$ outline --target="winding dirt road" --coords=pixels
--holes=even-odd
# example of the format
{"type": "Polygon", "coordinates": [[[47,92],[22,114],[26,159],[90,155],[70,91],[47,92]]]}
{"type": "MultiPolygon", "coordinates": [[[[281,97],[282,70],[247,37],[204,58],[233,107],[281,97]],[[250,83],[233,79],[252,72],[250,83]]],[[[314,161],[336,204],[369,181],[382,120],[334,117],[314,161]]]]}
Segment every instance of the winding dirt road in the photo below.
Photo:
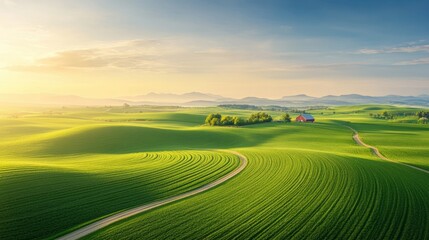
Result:
{"type": "Polygon", "coordinates": [[[386,161],[389,161],[395,163],[412,168],[426,173],[429,173],[429,171],[418,167],[400,162],[394,161],[388,158],[381,154],[379,150],[375,147],[367,144],[362,141],[359,136],[359,134],[356,130],[349,126],[345,126],[347,127],[351,130],[353,131],[353,138],[354,140],[357,144],[365,147],[371,149],[372,152],[377,156],[382,159],[386,161]]]}
{"type": "Polygon", "coordinates": [[[206,191],[219,185],[230,179],[240,173],[247,165],[247,158],[243,155],[237,152],[228,150],[218,150],[220,151],[230,153],[235,155],[239,157],[240,161],[240,165],[236,169],[219,179],[213,182],[191,191],[166,199],[147,204],[121,212],[100,220],[90,224],[72,232],[65,235],[59,238],[59,240],[73,240],[81,238],[88,235],[109,225],[118,221],[152,209],[174,202],[206,191]]]}

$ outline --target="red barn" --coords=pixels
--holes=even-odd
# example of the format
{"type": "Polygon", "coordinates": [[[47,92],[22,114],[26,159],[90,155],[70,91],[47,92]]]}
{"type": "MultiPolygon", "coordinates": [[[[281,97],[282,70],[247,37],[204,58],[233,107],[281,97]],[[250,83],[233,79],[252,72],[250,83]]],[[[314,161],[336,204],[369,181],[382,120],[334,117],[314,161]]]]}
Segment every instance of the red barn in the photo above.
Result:
{"type": "Polygon", "coordinates": [[[315,121],[314,117],[310,114],[301,114],[296,118],[296,122],[313,122],[315,121]]]}

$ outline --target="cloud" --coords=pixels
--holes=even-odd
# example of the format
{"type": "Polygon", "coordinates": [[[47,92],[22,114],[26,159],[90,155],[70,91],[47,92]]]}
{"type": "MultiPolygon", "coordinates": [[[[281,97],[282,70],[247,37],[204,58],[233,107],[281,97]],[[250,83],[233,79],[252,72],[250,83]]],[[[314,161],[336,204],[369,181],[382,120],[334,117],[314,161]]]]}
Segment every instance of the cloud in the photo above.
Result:
{"type": "Polygon", "coordinates": [[[429,64],[429,58],[419,58],[421,59],[416,59],[408,61],[404,61],[394,64],[395,65],[405,66],[412,65],[420,65],[429,64]]]}
{"type": "Polygon", "coordinates": [[[358,50],[358,53],[363,54],[375,54],[382,53],[381,50],[371,49],[362,49],[358,50]]]}
{"type": "Polygon", "coordinates": [[[294,63],[289,56],[280,56],[277,52],[273,53],[271,48],[257,48],[259,43],[239,48],[231,46],[220,46],[212,43],[206,44],[195,44],[195,41],[183,39],[160,39],[148,40],[137,39],[125,41],[100,43],[95,46],[86,48],[58,51],[45,56],[37,58],[30,64],[10,66],[6,68],[11,71],[40,72],[57,72],[87,70],[117,70],[146,72],[169,73],[197,74],[201,73],[212,74],[227,73],[240,74],[261,75],[273,73],[284,76],[288,74],[331,72],[340,71],[361,67],[369,64],[364,62],[342,62],[320,63],[314,60],[312,64],[294,63]]]}
{"type": "Polygon", "coordinates": [[[427,45],[416,45],[397,47],[381,49],[366,49],[368,48],[358,50],[358,53],[361,54],[375,54],[394,53],[406,53],[425,52],[429,52],[429,44],[425,44],[427,45]]]}
{"type": "Polygon", "coordinates": [[[113,69],[134,70],[169,73],[173,72],[192,73],[227,71],[252,70],[256,67],[260,67],[267,66],[267,59],[256,59],[252,52],[245,52],[238,50],[230,50],[226,48],[214,46],[206,46],[196,45],[191,42],[180,39],[156,40],[144,40],[138,39],[116,42],[105,43],[89,48],[67,50],[55,52],[47,56],[35,59],[31,64],[23,65],[16,65],[7,67],[8,70],[17,71],[36,71],[38,72],[70,70],[77,69],[113,69]]]}
{"type": "Polygon", "coordinates": [[[60,69],[76,69],[81,68],[92,69],[107,68],[130,69],[143,69],[148,70],[162,67],[159,58],[164,55],[175,52],[170,46],[163,45],[157,40],[130,40],[119,42],[106,44],[92,48],[69,50],[56,52],[48,56],[36,59],[33,64],[7,67],[8,69],[16,71],[38,71],[60,69]]]}

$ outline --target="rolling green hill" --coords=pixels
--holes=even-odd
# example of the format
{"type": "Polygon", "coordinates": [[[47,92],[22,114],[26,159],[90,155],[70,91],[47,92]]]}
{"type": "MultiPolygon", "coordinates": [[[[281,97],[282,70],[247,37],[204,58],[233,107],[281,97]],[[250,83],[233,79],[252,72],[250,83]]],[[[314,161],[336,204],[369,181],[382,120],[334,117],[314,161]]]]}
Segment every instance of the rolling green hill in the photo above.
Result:
{"type": "MultiPolygon", "coordinates": [[[[126,112],[119,108],[69,108],[25,113],[14,119],[6,115],[0,119],[0,131],[4,136],[0,142],[0,192],[5,193],[0,196],[0,235],[6,239],[29,239],[53,237],[112,213],[191,190],[215,180],[235,168],[238,162],[234,155],[210,151],[217,149],[233,149],[247,156],[249,163],[242,173],[213,190],[136,216],[111,225],[87,237],[107,239],[134,238],[153,239],[170,238],[185,239],[252,238],[343,239],[352,238],[429,239],[429,175],[401,165],[379,159],[366,148],[356,145],[352,139],[352,133],[345,125],[357,129],[365,142],[377,147],[390,159],[429,169],[427,126],[371,118],[368,113],[384,111],[416,111],[410,108],[376,105],[366,105],[309,111],[317,118],[315,124],[289,123],[270,123],[239,127],[212,127],[202,126],[205,116],[213,112],[237,116],[248,116],[253,111],[216,108],[165,108],[161,111],[148,107],[129,108],[126,112]]],[[[282,112],[270,111],[273,118],[282,112]]]]}
{"type": "Polygon", "coordinates": [[[427,184],[429,180],[425,174],[374,159],[345,156],[322,152],[307,152],[302,150],[280,149],[256,149],[248,150],[240,149],[249,159],[249,166],[244,173],[223,186],[205,194],[126,220],[108,227],[87,239],[123,238],[164,239],[170,238],[179,239],[228,239],[232,238],[251,239],[259,238],[264,239],[278,238],[287,239],[381,239],[385,238],[426,239],[429,233],[428,210],[427,199],[429,195],[427,184]]]}
{"type": "Polygon", "coordinates": [[[236,157],[228,154],[205,151],[166,151],[162,152],[120,154],[92,154],[55,157],[25,157],[13,158],[9,156],[1,157],[0,170],[1,179],[0,190],[0,234],[3,239],[40,239],[55,236],[62,232],[118,211],[146,203],[176,195],[193,189],[213,181],[226,174],[238,165],[236,157]]]}

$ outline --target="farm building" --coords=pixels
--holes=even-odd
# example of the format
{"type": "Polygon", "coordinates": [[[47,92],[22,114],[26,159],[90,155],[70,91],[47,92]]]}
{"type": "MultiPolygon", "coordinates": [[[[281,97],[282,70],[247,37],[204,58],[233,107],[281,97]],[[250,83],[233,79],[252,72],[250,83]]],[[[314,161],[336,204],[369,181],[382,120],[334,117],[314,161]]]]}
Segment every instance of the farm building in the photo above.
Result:
{"type": "Polygon", "coordinates": [[[313,122],[315,121],[314,117],[310,114],[301,114],[296,118],[296,122],[313,122]]]}

